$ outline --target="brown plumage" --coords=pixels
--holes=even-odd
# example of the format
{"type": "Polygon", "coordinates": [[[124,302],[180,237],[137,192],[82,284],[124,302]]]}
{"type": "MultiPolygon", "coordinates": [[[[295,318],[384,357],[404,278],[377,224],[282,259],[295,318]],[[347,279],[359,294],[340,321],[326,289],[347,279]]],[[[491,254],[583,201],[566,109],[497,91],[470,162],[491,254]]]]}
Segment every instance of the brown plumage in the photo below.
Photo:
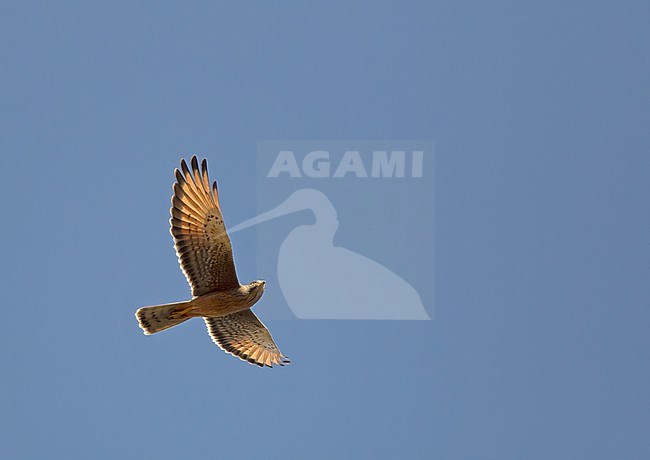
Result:
{"type": "Polygon", "coordinates": [[[140,326],[147,335],[171,328],[193,317],[204,317],[211,339],[225,351],[246,361],[259,366],[285,365],[290,362],[279,350],[268,330],[250,309],[261,297],[264,291],[265,281],[256,280],[246,285],[241,285],[236,275],[230,239],[227,233],[220,207],[216,181],[210,186],[206,159],[202,161],[200,167],[197,159],[194,155],[191,160],[191,171],[185,160],[181,160],[181,170],[175,169],[170,225],[175,248],[181,268],[191,287],[193,297],[190,301],[140,308],[136,313],[140,326]]]}

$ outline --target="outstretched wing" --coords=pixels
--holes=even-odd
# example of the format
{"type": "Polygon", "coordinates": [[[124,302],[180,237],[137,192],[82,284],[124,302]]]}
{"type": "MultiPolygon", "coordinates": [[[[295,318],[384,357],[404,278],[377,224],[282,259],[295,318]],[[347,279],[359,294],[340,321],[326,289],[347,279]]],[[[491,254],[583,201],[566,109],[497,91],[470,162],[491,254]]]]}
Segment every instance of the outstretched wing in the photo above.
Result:
{"type": "Polygon", "coordinates": [[[281,353],[268,330],[252,311],[250,309],[222,317],[204,317],[211,338],[221,349],[250,363],[261,367],[266,366],[271,367],[275,364],[282,366],[289,364],[290,360],[281,353]]]}
{"type": "Polygon", "coordinates": [[[206,159],[202,161],[200,171],[196,155],[191,158],[191,172],[185,161],[181,160],[181,171],[175,170],[176,182],[173,186],[173,192],[170,224],[175,248],[180,265],[192,289],[192,295],[199,296],[213,291],[237,288],[239,284],[234,265],[231,243],[225,227],[219,203],[216,181],[210,186],[206,159]]]}

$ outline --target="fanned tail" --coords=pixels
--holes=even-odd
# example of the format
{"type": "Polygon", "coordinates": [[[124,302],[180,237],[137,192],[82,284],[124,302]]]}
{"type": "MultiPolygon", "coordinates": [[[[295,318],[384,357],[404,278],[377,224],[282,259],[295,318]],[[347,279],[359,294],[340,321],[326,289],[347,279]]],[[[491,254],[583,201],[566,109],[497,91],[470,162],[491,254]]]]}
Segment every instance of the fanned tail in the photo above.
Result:
{"type": "Polygon", "coordinates": [[[173,327],[189,319],[191,316],[179,316],[178,313],[182,311],[186,307],[189,302],[174,303],[155,306],[143,307],[137,310],[136,315],[140,326],[146,335],[150,335],[173,327]]]}

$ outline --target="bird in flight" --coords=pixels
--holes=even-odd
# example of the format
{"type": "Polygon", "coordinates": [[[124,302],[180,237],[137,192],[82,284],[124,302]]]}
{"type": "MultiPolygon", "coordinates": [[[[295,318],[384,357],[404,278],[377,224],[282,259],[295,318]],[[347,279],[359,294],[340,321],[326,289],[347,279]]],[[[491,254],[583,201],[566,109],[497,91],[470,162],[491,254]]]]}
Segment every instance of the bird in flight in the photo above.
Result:
{"type": "Polygon", "coordinates": [[[203,317],[212,340],[224,351],[259,367],[290,364],[290,360],[281,353],[268,330],[250,309],[264,294],[265,281],[257,280],[245,285],[240,284],[235,269],[231,243],[225,227],[220,205],[216,181],[210,186],[207,168],[207,162],[204,158],[199,168],[197,157],[192,156],[190,169],[184,159],[181,160],[181,170],[175,168],[170,224],[175,248],[181,268],[191,287],[193,297],[189,301],[139,308],[135,314],[146,336],[168,329],[194,317],[203,317]]]}

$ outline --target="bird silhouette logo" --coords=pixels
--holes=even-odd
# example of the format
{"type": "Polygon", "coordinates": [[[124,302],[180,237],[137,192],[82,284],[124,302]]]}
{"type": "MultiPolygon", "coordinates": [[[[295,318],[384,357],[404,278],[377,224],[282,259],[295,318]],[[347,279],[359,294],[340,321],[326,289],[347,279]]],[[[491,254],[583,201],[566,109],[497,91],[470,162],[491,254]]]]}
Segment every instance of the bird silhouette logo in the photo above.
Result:
{"type": "Polygon", "coordinates": [[[290,231],[279,247],[277,267],[279,285],[290,309],[299,319],[338,319],[429,320],[429,316],[416,289],[401,277],[385,266],[370,258],[343,247],[334,246],[333,240],[339,225],[336,209],[326,194],[316,189],[304,188],[292,192],[287,199],[273,209],[262,213],[231,228],[230,234],[304,209],[313,212],[315,219],[314,224],[300,225],[290,231]]]}

